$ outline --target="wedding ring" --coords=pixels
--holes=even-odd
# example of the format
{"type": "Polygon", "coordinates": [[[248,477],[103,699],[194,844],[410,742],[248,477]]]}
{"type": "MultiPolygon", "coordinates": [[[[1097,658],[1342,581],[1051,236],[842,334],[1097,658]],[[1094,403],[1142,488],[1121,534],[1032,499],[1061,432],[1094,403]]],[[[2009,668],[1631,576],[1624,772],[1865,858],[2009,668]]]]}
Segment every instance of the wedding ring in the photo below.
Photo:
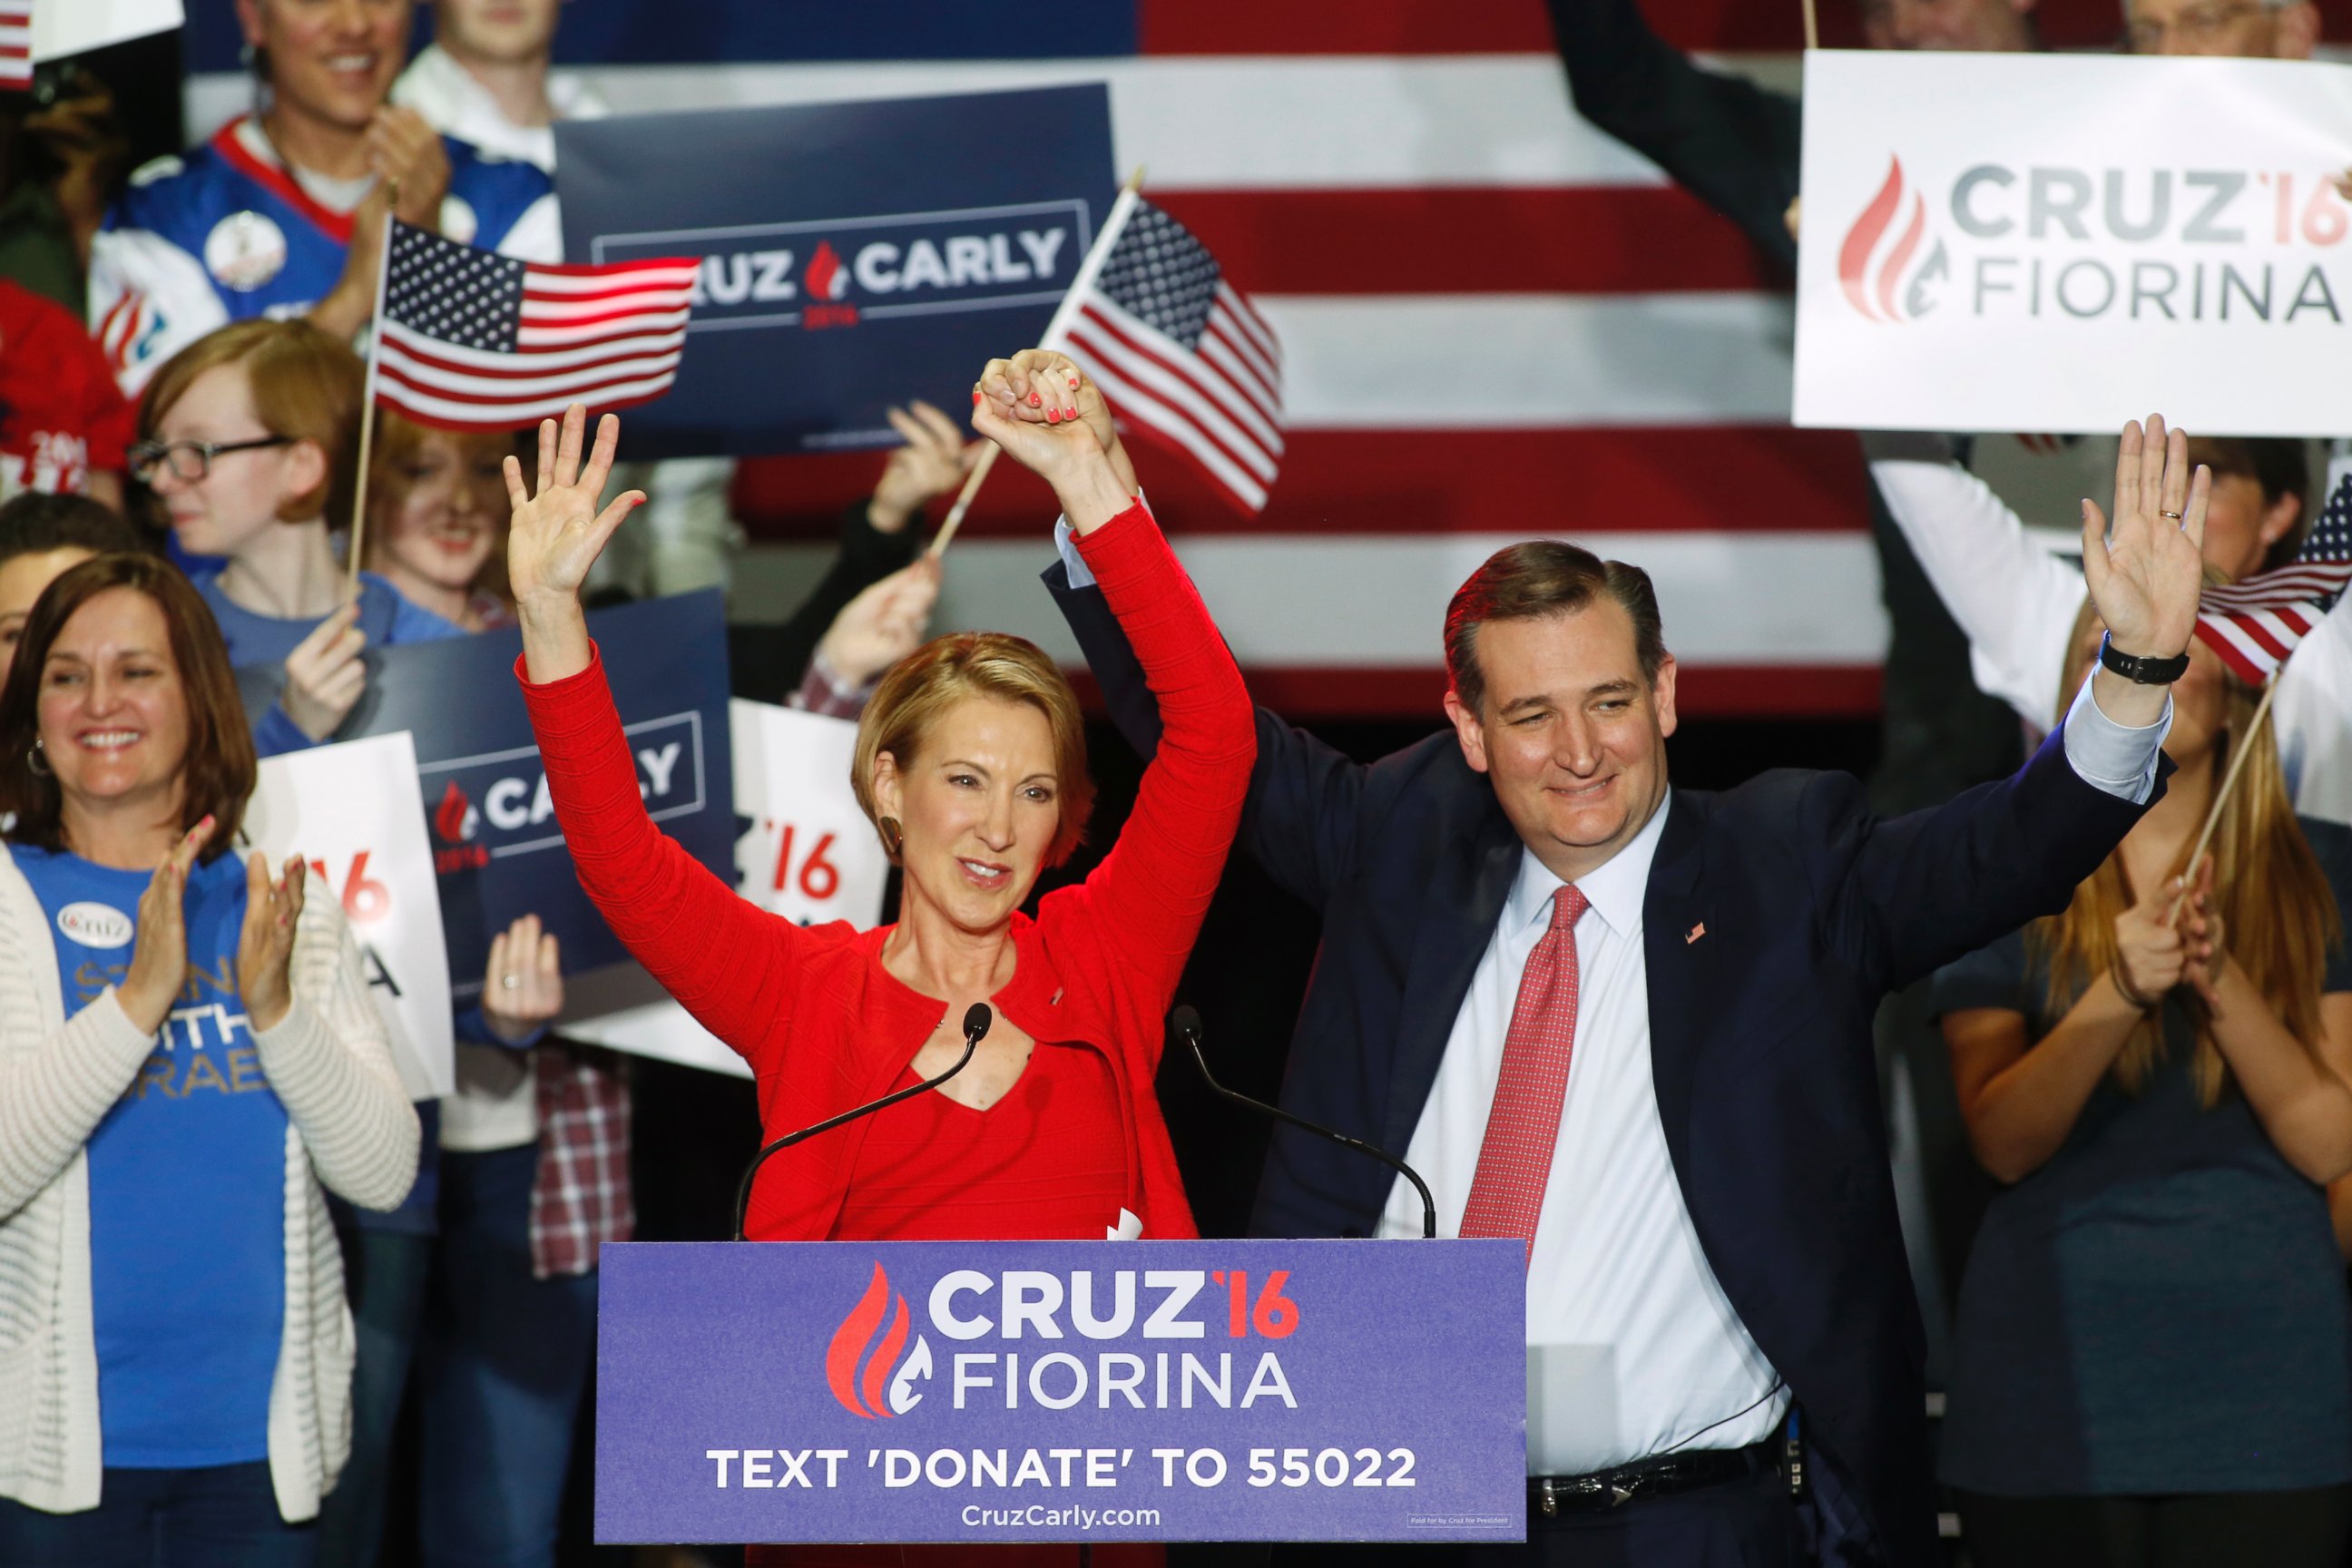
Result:
{"type": "Polygon", "coordinates": [[[500,977],[500,984],[503,989],[509,990],[519,988],[520,982],[519,976],[512,973],[508,973],[500,977]]]}
{"type": "Polygon", "coordinates": [[[2159,509],[2158,515],[2177,522],[2183,520],[2183,514],[2179,512],[2159,509]]]}

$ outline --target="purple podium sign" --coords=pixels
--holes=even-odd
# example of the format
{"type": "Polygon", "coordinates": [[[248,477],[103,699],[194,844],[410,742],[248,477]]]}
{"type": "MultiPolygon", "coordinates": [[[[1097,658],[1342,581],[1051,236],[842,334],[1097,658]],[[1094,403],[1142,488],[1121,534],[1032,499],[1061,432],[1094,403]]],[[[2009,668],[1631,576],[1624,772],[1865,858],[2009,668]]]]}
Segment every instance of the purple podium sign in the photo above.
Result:
{"type": "Polygon", "coordinates": [[[1508,1240],[1213,1240],[1209,1241],[607,1245],[602,1251],[594,1531],[598,1542],[910,1542],[1240,1540],[1520,1541],[1525,1531],[1524,1247],[1508,1240]]]}

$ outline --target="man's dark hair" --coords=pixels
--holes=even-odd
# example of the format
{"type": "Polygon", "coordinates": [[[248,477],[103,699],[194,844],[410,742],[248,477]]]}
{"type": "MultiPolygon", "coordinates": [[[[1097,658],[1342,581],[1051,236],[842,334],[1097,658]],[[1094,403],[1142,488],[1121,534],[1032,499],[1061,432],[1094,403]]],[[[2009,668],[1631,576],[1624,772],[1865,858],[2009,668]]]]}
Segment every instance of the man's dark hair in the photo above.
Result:
{"type": "Polygon", "coordinates": [[[250,732],[222,635],[207,605],[177,567],[158,555],[142,552],[100,554],[67,570],[44,592],[32,609],[6,682],[0,689],[0,808],[16,814],[8,838],[54,851],[63,849],[60,791],[53,772],[30,763],[38,733],[38,695],[47,657],[67,621],[88,602],[114,588],[128,588],[152,600],[161,608],[186,707],[186,749],[180,765],[184,785],[179,826],[185,831],[209,814],[218,826],[199,858],[208,863],[234,845],[257,780],[257,760],[250,732]]]}
{"type": "Polygon", "coordinates": [[[2224,437],[2190,437],[2189,458],[2210,468],[2217,478],[2232,475],[2251,479],[2260,487],[2266,508],[2291,495],[2300,507],[2295,521],[2266,551],[2260,570],[2269,571],[2293,561],[2307,536],[2313,515],[2307,445],[2302,438],[2224,437]]]}
{"type": "Polygon", "coordinates": [[[1476,657],[1477,629],[1489,621],[1548,618],[1579,612],[1603,595],[1622,608],[1632,619],[1636,656],[1644,680],[1654,687],[1665,657],[1660,616],[1652,582],[1643,570],[1621,562],[1604,560],[1565,542],[1540,540],[1514,544],[1496,552],[1459,587],[1449,604],[1444,625],[1445,660],[1454,694],[1474,714],[1483,710],[1486,681],[1476,657]]]}
{"type": "Polygon", "coordinates": [[[146,546],[135,526],[101,503],[84,496],[27,491],[0,504],[0,564],[22,555],[44,553],[59,549],[80,548],[97,554],[145,552],[146,546]]]}

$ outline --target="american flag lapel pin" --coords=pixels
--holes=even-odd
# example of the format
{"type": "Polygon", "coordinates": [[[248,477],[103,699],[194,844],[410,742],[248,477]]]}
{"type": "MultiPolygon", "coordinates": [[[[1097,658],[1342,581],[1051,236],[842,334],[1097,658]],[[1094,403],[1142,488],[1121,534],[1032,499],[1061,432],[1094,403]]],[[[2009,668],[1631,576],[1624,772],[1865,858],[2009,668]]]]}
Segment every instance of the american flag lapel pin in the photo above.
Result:
{"type": "Polygon", "coordinates": [[[1685,945],[1694,944],[1706,934],[1706,926],[1703,921],[1692,926],[1685,935],[1685,945]]]}

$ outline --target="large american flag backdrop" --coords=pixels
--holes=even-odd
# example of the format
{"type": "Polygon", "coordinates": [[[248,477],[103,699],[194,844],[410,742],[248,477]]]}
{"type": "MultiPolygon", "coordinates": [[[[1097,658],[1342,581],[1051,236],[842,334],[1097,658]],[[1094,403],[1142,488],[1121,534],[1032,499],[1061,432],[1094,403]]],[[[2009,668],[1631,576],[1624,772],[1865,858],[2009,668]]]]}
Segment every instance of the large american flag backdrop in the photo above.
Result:
{"type": "MultiPolygon", "coordinates": [[[[1139,450],[1150,496],[1264,700],[1297,716],[1433,717],[1440,694],[1439,622],[1449,590],[1503,542],[1558,533],[1648,567],[1658,584],[1686,712],[1860,715],[1874,712],[1885,631],[1856,447],[1848,436],[1789,427],[1791,315],[1781,285],[1734,228],[1573,113],[1541,0],[1110,0],[1034,14],[954,0],[781,7],[769,0],[604,0],[566,9],[558,47],[621,111],[956,91],[1077,79],[1111,82],[1118,174],[1145,164],[1148,197],[1194,232],[1280,336],[1285,453],[1265,509],[1254,519],[1219,499],[1185,465],[1139,450]]],[[[951,563],[942,619],[1022,631],[1066,654],[1075,650],[1035,584],[1051,499],[1004,464],[982,493],[951,563]]],[[[878,457],[847,453],[746,464],[737,498],[756,541],[823,548],[845,502],[871,486],[878,457]]],[[[1639,0],[1666,41],[1793,88],[1801,40],[1799,0],[1639,0]]],[[[226,5],[193,8],[194,118],[207,123],[249,102],[226,5]]],[[[2043,37],[2060,47],[2099,47],[2120,33],[2120,0],[2041,0],[2043,37]]],[[[1822,0],[1825,44],[1854,44],[1858,5],[1822,0]]],[[[2352,38],[2352,5],[2327,0],[2328,37],[2352,38]]]]}

